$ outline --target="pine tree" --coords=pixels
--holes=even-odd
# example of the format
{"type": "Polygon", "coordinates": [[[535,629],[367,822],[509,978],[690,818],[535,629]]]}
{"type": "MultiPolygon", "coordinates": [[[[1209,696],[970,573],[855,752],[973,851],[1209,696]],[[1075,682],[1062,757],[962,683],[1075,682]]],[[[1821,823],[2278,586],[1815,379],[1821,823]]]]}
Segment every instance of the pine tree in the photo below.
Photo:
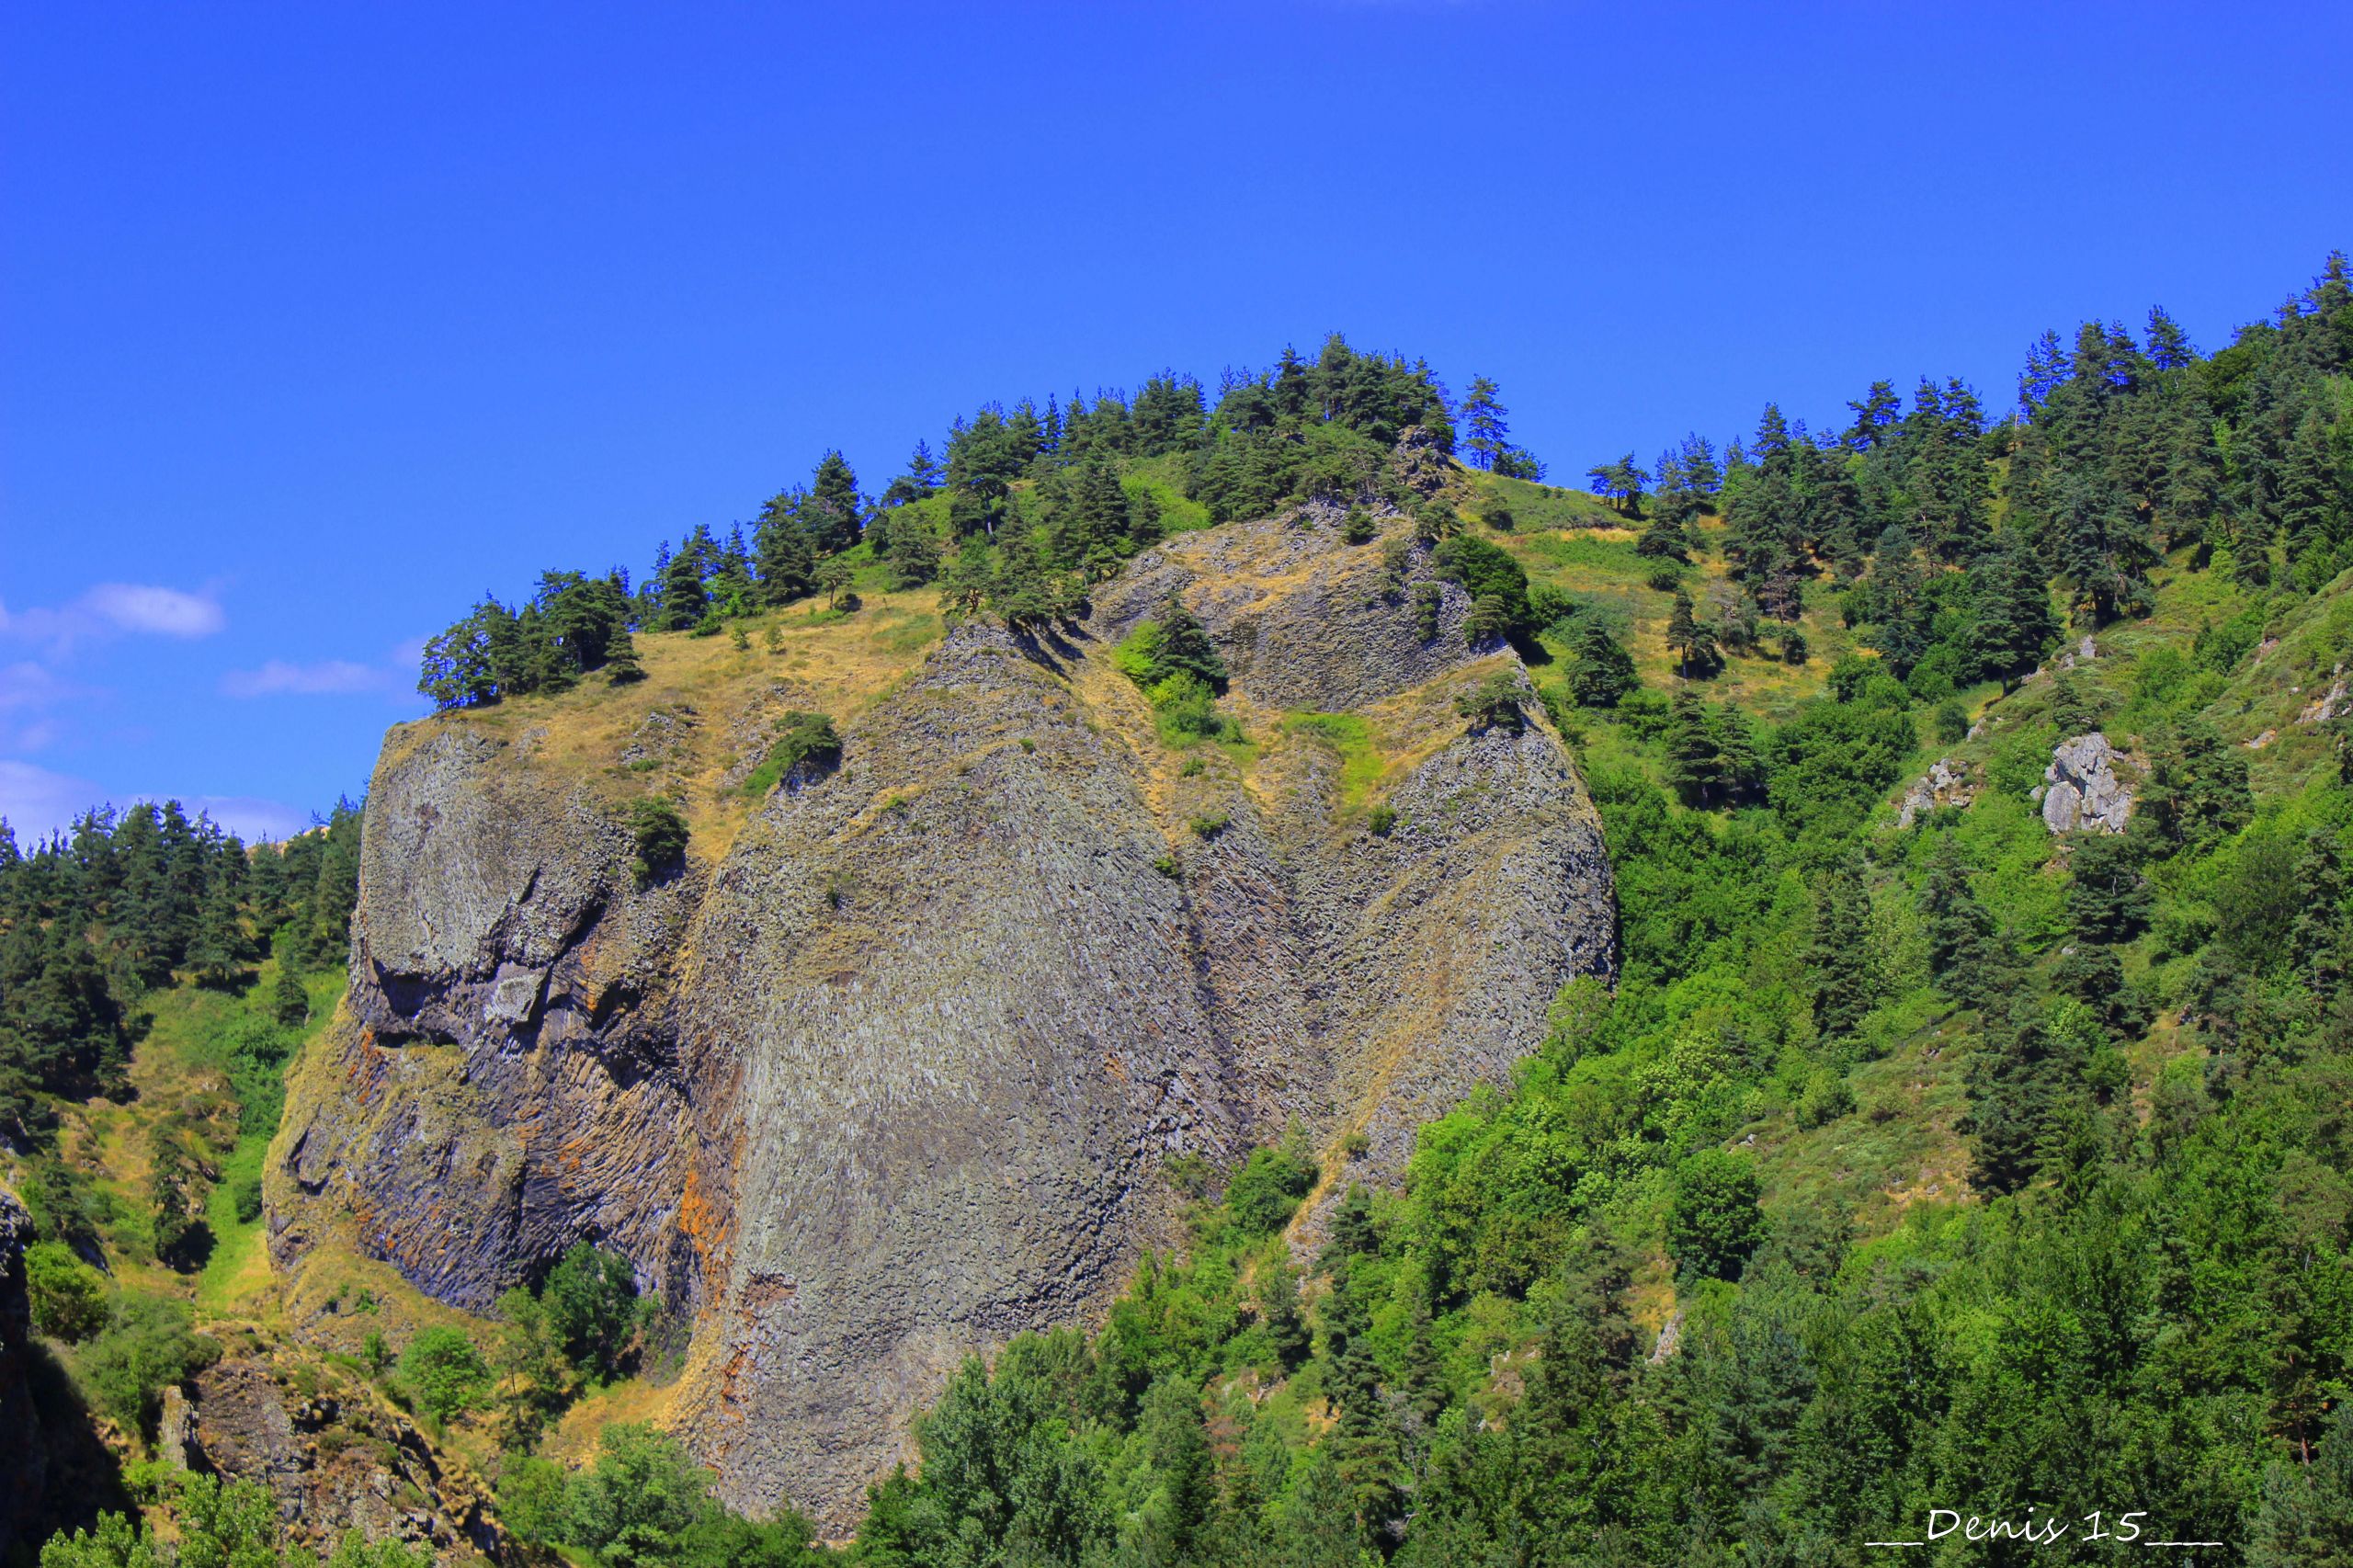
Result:
{"type": "Polygon", "coordinates": [[[1689,806],[1709,807],[1717,804],[1724,787],[1724,764],[1702,703],[1687,688],[1674,693],[1666,741],[1666,781],[1689,806]]]}
{"type": "Polygon", "coordinates": [[[1473,378],[1460,411],[1466,436],[1462,445],[1472,466],[1490,471],[1509,449],[1507,411],[1497,402],[1498,387],[1491,379],[1482,376],[1473,378]]]}
{"type": "Polygon", "coordinates": [[[1869,935],[1870,899],[1858,866],[1850,862],[1836,865],[1817,879],[1813,891],[1813,927],[1806,956],[1816,1028],[1825,1040],[1851,1037],[1876,1002],[1877,981],[1869,935]]]}
{"type": "Polygon", "coordinates": [[[690,549],[682,549],[668,561],[660,575],[658,587],[660,609],[654,630],[671,631],[689,630],[700,621],[709,609],[708,595],[704,589],[698,554],[690,549]]]}
{"type": "Polygon", "coordinates": [[[820,554],[850,549],[859,541],[863,506],[855,474],[839,450],[828,449],[816,466],[805,508],[807,528],[820,554]]]}
{"type": "Polygon", "coordinates": [[[307,992],[291,964],[281,960],[272,992],[272,1014],[278,1023],[286,1028],[299,1028],[308,1020],[311,1006],[307,992]]]}
{"type": "Polygon", "coordinates": [[[1612,708],[1638,684],[1631,654],[1611,636],[1597,616],[1588,613],[1576,619],[1569,641],[1574,663],[1567,677],[1570,694],[1580,706],[1600,709],[1612,708]]]}
{"type": "Polygon", "coordinates": [[[1713,631],[1697,619],[1692,600],[1681,587],[1676,589],[1665,641],[1669,649],[1678,656],[1678,674],[1687,678],[1713,672],[1720,662],[1718,645],[1713,631]]]}
{"type": "Polygon", "coordinates": [[[1942,990],[1962,1006],[1980,1006],[1987,994],[1995,956],[1993,918],[1973,893],[1958,843],[1949,835],[1941,835],[1931,854],[1920,894],[1920,908],[1927,934],[1928,966],[1942,990]]]}
{"type": "Polygon", "coordinates": [[[250,951],[241,912],[228,878],[214,877],[198,915],[194,937],[188,948],[188,962],[199,985],[220,989],[234,987],[245,977],[244,965],[250,951]]]}
{"type": "Polygon", "coordinates": [[[1959,1128],[1972,1137],[1972,1184],[1988,1195],[2014,1192],[2030,1181],[2042,1165],[2047,1137],[2062,1108],[2068,1082],[2066,1054],[2046,1027],[2031,993],[2014,991],[2007,1007],[1995,1010],[1981,1022],[1981,1032],[1967,1068],[1969,1108],[1959,1128]]]}

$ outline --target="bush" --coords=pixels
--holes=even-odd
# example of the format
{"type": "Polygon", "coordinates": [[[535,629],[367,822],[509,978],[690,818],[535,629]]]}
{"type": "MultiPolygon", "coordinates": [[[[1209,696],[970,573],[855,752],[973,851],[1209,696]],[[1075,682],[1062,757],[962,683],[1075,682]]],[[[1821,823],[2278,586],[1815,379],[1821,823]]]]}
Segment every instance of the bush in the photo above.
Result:
{"type": "Polygon", "coordinates": [[[1265,1235],[1282,1228],[1313,1188],[1321,1172],[1306,1152],[1302,1141],[1292,1135],[1278,1146],[1263,1146],[1253,1151],[1227,1186],[1224,1200],[1234,1228],[1249,1235],[1265,1235]]]}
{"type": "Polygon", "coordinates": [[[567,1358],[581,1371],[608,1378],[613,1374],[643,1314],[631,1266],[627,1259],[583,1241],[572,1247],[550,1273],[540,1292],[550,1332],[567,1358]]]}
{"type": "Polygon", "coordinates": [[[193,1309],[188,1302],[125,1290],[116,1298],[107,1328],[81,1351],[79,1360],[83,1379],[98,1407],[127,1430],[142,1430],[157,1413],[162,1389],[181,1382],[219,1358],[219,1346],[193,1332],[193,1309]]]}
{"type": "Polygon", "coordinates": [[[1457,713],[1470,721],[1474,729],[1482,731],[1498,729],[1516,735],[1525,728],[1525,718],[1520,705],[1521,690],[1518,680],[1511,671],[1498,670],[1484,677],[1476,687],[1456,699],[1457,713]]]}
{"type": "Polygon", "coordinates": [[[400,1380],[419,1409],[438,1420],[446,1421],[478,1404],[489,1389],[488,1369],[469,1336],[455,1328],[437,1326],[420,1330],[401,1356],[398,1369],[400,1380]]]}
{"type": "Polygon", "coordinates": [[[641,888],[674,869],[681,862],[689,838],[689,827],[673,804],[663,797],[651,797],[633,803],[627,821],[636,849],[631,869],[641,888]]]}
{"type": "Polygon", "coordinates": [[[47,1240],[28,1247],[25,1256],[31,1316],[36,1331],[71,1344],[89,1338],[104,1326],[108,1316],[103,1280],[63,1243],[47,1240]]]}
{"type": "Polygon", "coordinates": [[[1358,544],[1368,542],[1375,536],[1376,528],[1373,519],[1368,509],[1361,506],[1354,506],[1348,509],[1343,520],[1342,538],[1347,543],[1358,544]]]}
{"type": "Polygon", "coordinates": [[[1663,562],[1651,570],[1646,578],[1646,585],[1654,591],[1664,593],[1673,592],[1682,585],[1682,574],[1672,564],[1663,562]]]}
{"type": "Polygon", "coordinates": [[[1966,712],[1959,701],[1949,699],[1940,703],[1935,710],[1932,722],[1935,738],[1941,744],[1956,744],[1966,739],[1970,726],[1966,712]]]}
{"type": "Polygon", "coordinates": [[[250,1224],[259,1219],[264,1208],[261,1181],[258,1175],[239,1179],[232,1190],[233,1209],[238,1223],[250,1224]]]}
{"type": "Polygon", "coordinates": [[[1850,1087],[1843,1075],[1829,1068],[1819,1069],[1811,1076],[1796,1108],[1796,1118],[1801,1128],[1811,1131],[1852,1112],[1856,1103],[1850,1087]]]}
{"type": "Polygon", "coordinates": [[[745,780],[742,792],[755,799],[763,798],[804,765],[813,772],[829,768],[838,762],[843,746],[838,733],[828,715],[797,710],[789,711],[779,722],[779,735],[760,765],[745,780]]]}
{"type": "Polygon", "coordinates": [[[1666,1250],[1680,1270],[1691,1275],[1721,1278],[1734,1278],[1765,1234],[1765,1220],[1757,1202],[1762,1189],[1748,1161],[1719,1149],[1705,1149],[1690,1156],[1677,1169],[1666,1228],[1666,1250]]]}
{"type": "Polygon", "coordinates": [[[1393,806],[1384,802],[1373,806],[1369,813],[1368,824],[1370,832],[1376,836],[1386,837],[1391,834],[1397,823],[1399,814],[1393,806]]]}
{"type": "Polygon", "coordinates": [[[1781,639],[1781,650],[1784,662],[1790,666],[1802,666],[1808,663],[1810,654],[1808,642],[1802,631],[1793,627],[1784,632],[1781,639]]]}

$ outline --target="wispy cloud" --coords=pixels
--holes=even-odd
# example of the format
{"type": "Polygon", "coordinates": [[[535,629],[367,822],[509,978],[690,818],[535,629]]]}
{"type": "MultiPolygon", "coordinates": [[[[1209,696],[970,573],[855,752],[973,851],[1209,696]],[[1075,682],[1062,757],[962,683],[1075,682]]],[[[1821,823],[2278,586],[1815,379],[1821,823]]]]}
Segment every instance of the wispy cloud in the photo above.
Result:
{"type": "Polygon", "coordinates": [[[26,660],[0,666],[0,711],[41,710],[76,696],[76,688],[37,664],[26,660]]]}
{"type": "Polygon", "coordinates": [[[218,633],[227,625],[221,604],[211,597],[155,585],[110,583],[97,585],[65,606],[13,611],[0,603],[0,636],[22,639],[62,653],[76,642],[117,635],[152,635],[190,640],[218,633]]]}
{"type": "Polygon", "coordinates": [[[0,760],[0,820],[6,820],[15,829],[20,844],[46,836],[51,831],[63,828],[85,810],[101,800],[101,791],[92,782],[19,761],[0,760]]]}
{"type": "Polygon", "coordinates": [[[274,695],[337,695],[394,690],[398,676],[389,668],[335,659],[304,665],[272,659],[256,669],[227,672],[222,678],[221,688],[229,697],[245,699],[274,695]]]}

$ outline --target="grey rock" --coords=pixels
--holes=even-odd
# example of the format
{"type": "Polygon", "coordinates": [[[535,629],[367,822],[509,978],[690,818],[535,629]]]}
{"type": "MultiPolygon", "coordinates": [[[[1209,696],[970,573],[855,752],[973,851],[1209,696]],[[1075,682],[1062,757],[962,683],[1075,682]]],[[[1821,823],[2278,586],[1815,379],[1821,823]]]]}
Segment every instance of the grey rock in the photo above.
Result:
{"type": "Polygon", "coordinates": [[[2041,801],[2041,812],[2049,831],[2054,834],[2083,830],[2120,834],[2124,831],[2134,803],[2133,791],[2120,769],[2120,757],[2102,733],[2095,732],[2061,742],[2054,749],[2053,759],[2044,775],[2048,786],[2041,801]]]}

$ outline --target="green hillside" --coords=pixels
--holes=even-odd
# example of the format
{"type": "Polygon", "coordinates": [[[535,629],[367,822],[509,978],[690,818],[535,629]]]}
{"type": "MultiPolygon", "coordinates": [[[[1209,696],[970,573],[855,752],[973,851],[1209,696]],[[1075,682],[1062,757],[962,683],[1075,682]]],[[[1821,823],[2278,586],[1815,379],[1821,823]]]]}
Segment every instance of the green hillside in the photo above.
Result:
{"type": "MultiPolygon", "coordinates": [[[[1134,397],[979,410],[870,505],[835,453],[734,536],[699,528],[642,578],[551,572],[526,605],[480,604],[428,649],[423,689],[494,733],[541,732],[617,801],[650,784],[604,760],[715,688],[790,674],[842,719],[904,673],[953,618],[988,614],[1040,638],[1065,631],[1091,590],[1171,533],[1308,508],[1410,518],[1436,569],[1475,600],[1472,635],[1514,649],[1601,808],[1617,884],[1620,975],[1570,985],[1508,1092],[1483,1093],[1423,1128],[1403,1191],[1349,1189],[1311,1224],[1305,1200],[1345,1182],[1291,1138],[1226,1171],[1179,1164],[1191,1240],[1147,1264],[1098,1333],[1029,1336],[960,1372],[916,1435],[917,1459],[877,1487],[849,1560],[875,1563],[1863,1563],[1943,1509],[2069,1525],[2067,1546],[1938,1561],[2106,1561],[2088,1515],[2268,1566],[2353,1553],[2353,903],[2346,869],[2353,820],[2353,298],[2340,256],[2290,308],[2200,356],[2159,311],[2140,337],[2099,323],[2035,346],[2016,415],[1992,419],[1959,382],[1867,389],[1845,428],[1814,435],[1769,406],[1752,438],[1596,466],[1593,495],[1545,483],[1485,382],[1450,401],[1424,367],[1334,347],[1221,389],[1159,376],[1134,397]],[[2123,832],[2053,831],[2040,806],[2057,744],[2102,734],[2132,806],[2123,832]],[[1899,804],[1934,768],[1944,795],[1899,804]]],[[[332,941],[356,818],[324,833],[255,858],[207,837],[159,894],[76,838],[0,862],[0,1124],[43,1237],[34,1310],[69,1380],[143,1457],[162,1387],[207,1354],[191,1329],[276,1331],[250,1187],[285,1059],[336,997],[332,941]]],[[[473,1323],[352,1263],[392,1335],[366,1371],[489,1471],[520,1549],[616,1564],[814,1559],[800,1520],[757,1528],[720,1515],[677,1447],[649,1434],[665,1367],[654,1324],[585,1247],[566,1277],[473,1323]],[[547,1336],[575,1308],[606,1323],[597,1339],[547,1336]]],[[[1296,712],[1215,754],[1244,774],[1284,744],[1333,748],[1350,810],[1376,818],[1386,760],[1360,719],[1296,712]]],[[[714,857],[749,810],[740,779],[646,747],[642,768],[714,857]]]]}

